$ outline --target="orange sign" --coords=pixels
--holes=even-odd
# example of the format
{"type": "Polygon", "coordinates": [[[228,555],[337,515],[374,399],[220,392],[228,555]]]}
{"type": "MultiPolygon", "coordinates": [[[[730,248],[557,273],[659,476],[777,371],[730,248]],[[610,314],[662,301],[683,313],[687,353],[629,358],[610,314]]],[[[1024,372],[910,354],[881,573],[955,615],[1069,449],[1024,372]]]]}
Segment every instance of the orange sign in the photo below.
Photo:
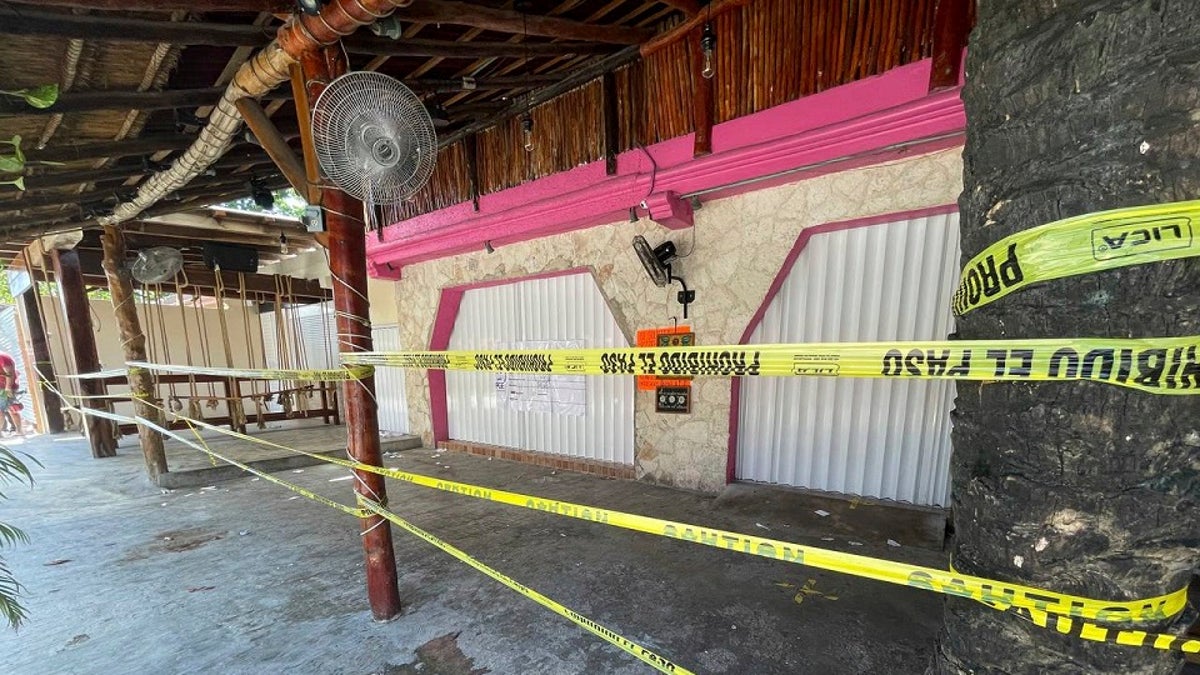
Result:
{"type": "MultiPolygon", "coordinates": [[[[689,325],[639,330],[637,334],[637,347],[672,347],[691,346],[695,345],[695,336],[689,325]]],[[[665,386],[676,387],[690,387],[691,378],[665,378],[654,376],[637,376],[637,389],[643,391],[653,391],[659,387],[665,386]]]]}

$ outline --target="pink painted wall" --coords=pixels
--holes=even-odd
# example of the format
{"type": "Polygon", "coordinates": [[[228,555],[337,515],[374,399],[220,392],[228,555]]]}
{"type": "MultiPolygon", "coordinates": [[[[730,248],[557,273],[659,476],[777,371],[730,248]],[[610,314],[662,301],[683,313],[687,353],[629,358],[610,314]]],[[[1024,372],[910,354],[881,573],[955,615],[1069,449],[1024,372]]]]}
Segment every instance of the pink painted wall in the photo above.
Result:
{"type": "Polygon", "coordinates": [[[931,60],[925,60],[715,126],[711,156],[692,158],[692,134],[620,154],[617,175],[607,176],[603,160],[481,197],[479,213],[469,201],[387,226],[382,241],[368,237],[368,258],[373,275],[398,279],[404,265],[481,249],[487,240],[497,246],[624,220],[633,206],[639,208],[644,201],[662,203],[666,192],[681,194],[714,190],[703,197],[704,201],[961,144],[965,120],[958,89],[928,93],[931,60]],[[804,170],[743,186],[734,184],[798,169],[804,170]]]}

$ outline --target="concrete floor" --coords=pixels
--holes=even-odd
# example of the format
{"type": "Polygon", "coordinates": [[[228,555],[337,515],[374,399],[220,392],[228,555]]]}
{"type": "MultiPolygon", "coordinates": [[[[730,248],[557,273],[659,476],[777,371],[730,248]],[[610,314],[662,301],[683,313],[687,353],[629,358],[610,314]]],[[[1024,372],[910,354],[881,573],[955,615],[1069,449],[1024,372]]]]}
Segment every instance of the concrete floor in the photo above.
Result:
{"type": "MultiPolygon", "coordinates": [[[[18,445],[43,461],[36,490],[11,488],[1,517],[28,530],[34,542],[4,552],[28,592],[29,624],[18,634],[0,629],[0,674],[161,672],[411,674],[650,673],[642,663],[405,533],[394,533],[405,613],[392,623],[373,624],[366,607],[356,521],[258,479],[243,477],[206,488],[163,492],[145,479],[139,454],[132,447],[113,459],[91,460],[80,438],[40,438],[18,445]]],[[[942,599],[936,595],[390,482],[391,504],[397,512],[534,589],[699,673],[920,673],[928,661],[940,623],[942,599]]],[[[891,546],[869,527],[856,534],[852,512],[833,520],[772,501],[756,506],[744,493],[730,501],[631,482],[608,480],[471,456],[415,449],[388,458],[389,465],[459,480],[924,564],[945,565],[943,553],[911,545],[891,546]]],[[[348,504],[351,486],[343,469],[327,465],[279,475],[348,504]]]]}
{"type": "MultiPolygon", "coordinates": [[[[246,441],[215,430],[200,430],[200,440],[190,431],[177,432],[183,437],[202,444],[213,452],[264,471],[283,471],[321,464],[321,460],[284,449],[246,441]]],[[[215,460],[178,439],[167,439],[163,446],[167,457],[168,472],[159,477],[158,486],[172,489],[204,486],[238,477],[244,472],[237,467],[215,460]]],[[[275,423],[266,430],[251,429],[249,435],[287,448],[298,447],[312,453],[345,456],[347,437],[345,425],[323,425],[316,421],[299,420],[286,423],[275,423]]],[[[407,435],[397,435],[381,439],[381,449],[385,452],[421,447],[421,438],[407,435]]],[[[122,440],[123,447],[136,449],[137,437],[127,437],[122,440]]]]}

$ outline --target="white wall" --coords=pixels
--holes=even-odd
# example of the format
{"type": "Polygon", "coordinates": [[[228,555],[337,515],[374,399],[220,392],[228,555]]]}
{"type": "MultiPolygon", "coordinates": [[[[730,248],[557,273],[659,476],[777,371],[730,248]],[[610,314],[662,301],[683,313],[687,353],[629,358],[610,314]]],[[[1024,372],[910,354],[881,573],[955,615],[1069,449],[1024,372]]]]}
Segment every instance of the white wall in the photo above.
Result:
{"type": "MultiPolygon", "coordinates": [[[[403,347],[427,350],[442,289],[487,280],[496,280],[583,267],[590,268],[627,339],[632,341],[638,329],[668,325],[682,313],[674,298],[677,288],[658,289],[647,278],[629,243],[634,235],[642,234],[654,245],[670,237],[684,254],[690,252],[675,268],[698,293],[690,318],[700,346],[737,343],[799,235],[807,226],[955,203],[961,190],[961,151],[957,148],[890,163],[836,173],[704,204],[696,213],[694,229],[673,232],[645,219],[635,223],[621,222],[499,247],[492,255],[482,251],[406,266],[395,285],[403,347]]],[[[692,415],[666,415],[654,413],[653,392],[638,392],[635,415],[635,448],[638,476],[691,489],[716,490],[725,485],[730,407],[730,381],[719,378],[698,378],[695,383],[692,415]]],[[[427,373],[413,370],[406,373],[412,432],[432,441],[427,373]]]]}

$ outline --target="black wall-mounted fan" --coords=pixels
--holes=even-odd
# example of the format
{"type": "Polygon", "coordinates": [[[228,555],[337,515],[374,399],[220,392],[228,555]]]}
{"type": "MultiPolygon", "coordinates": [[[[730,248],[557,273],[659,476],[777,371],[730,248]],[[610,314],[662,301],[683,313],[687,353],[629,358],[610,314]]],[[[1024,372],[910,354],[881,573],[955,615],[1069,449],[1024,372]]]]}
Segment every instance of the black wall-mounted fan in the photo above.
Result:
{"type": "Polygon", "coordinates": [[[672,263],[677,257],[676,247],[672,241],[666,241],[652,249],[645,238],[638,234],[633,240],[633,246],[648,275],[657,286],[664,287],[673,281],[679,282],[682,288],[677,295],[677,301],[683,305],[683,318],[688,319],[688,307],[695,299],[695,291],[688,289],[684,279],[673,274],[672,263]]]}

